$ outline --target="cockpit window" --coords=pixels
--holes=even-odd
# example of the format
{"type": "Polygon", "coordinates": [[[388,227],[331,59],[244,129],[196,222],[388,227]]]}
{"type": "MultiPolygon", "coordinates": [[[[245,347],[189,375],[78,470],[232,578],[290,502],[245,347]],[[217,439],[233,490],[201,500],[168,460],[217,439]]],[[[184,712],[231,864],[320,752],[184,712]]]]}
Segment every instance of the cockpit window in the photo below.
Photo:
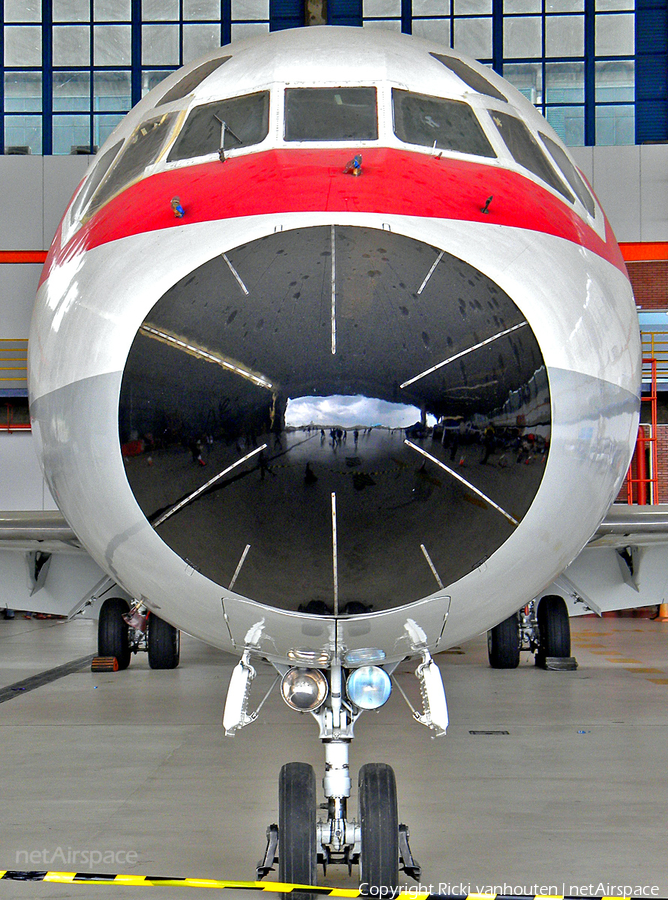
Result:
{"type": "Polygon", "coordinates": [[[85,183],[72,208],[72,219],[77,218],[79,216],[107,173],[115,159],[123,144],[122,139],[106,151],[96,160],[93,170],[85,183]]]}
{"type": "Polygon", "coordinates": [[[492,158],[496,155],[474,113],[470,106],[463,102],[409,92],[393,88],[394,133],[403,142],[492,158]]]}
{"type": "Polygon", "coordinates": [[[577,170],[563,149],[551,139],[539,131],[541,139],[552,157],[573,190],[583,205],[591,216],[595,217],[595,204],[592,196],[584,183],[577,170]]]}
{"type": "Polygon", "coordinates": [[[376,89],[371,87],[338,88],[288,88],[285,92],[285,141],[354,141],[377,140],[378,134],[376,89]]]}
{"type": "Polygon", "coordinates": [[[269,91],[264,91],[198,106],[192,109],[183,128],[169,154],[168,161],[194,158],[216,153],[221,149],[232,150],[261,143],[268,134],[269,124],[269,91]]]}
{"type": "Polygon", "coordinates": [[[512,156],[517,163],[530,171],[564,196],[569,202],[574,203],[574,198],[559,179],[547,160],[539,145],[525,124],[517,118],[506,113],[491,111],[492,118],[500,133],[503,140],[512,156]]]}
{"type": "Polygon", "coordinates": [[[164,96],[160,98],[159,103],[161,105],[181,99],[191,93],[200,83],[217,69],[231,59],[231,56],[224,56],[205,62],[188,73],[166,92],[164,96]]]}
{"type": "Polygon", "coordinates": [[[476,92],[487,95],[501,101],[507,102],[507,97],[503,94],[495,87],[482,75],[458,58],[435,53],[430,53],[431,56],[451,71],[476,92]]]}
{"type": "Polygon", "coordinates": [[[142,174],[146,168],[157,160],[166,142],[169,138],[178,114],[169,113],[146,120],[138,126],[128,140],[122,153],[111,169],[108,175],[93,198],[86,215],[91,215],[116,194],[142,174]]]}

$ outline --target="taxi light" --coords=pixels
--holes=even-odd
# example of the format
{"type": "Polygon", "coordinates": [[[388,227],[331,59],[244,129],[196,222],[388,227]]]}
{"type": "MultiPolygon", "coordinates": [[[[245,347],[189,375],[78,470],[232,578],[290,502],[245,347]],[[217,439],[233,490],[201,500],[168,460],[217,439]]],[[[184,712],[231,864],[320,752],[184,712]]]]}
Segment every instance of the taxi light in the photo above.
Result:
{"type": "Polygon", "coordinates": [[[284,676],[281,683],[281,694],[287,705],[298,711],[309,711],[314,710],[321,706],[328,694],[328,682],[321,670],[308,668],[291,668],[284,676]]]}
{"type": "Polygon", "coordinates": [[[346,685],[347,694],[352,703],[362,709],[378,709],[386,703],[390,696],[392,688],[390,677],[382,668],[375,666],[363,666],[353,671],[347,680],[346,685]]]}

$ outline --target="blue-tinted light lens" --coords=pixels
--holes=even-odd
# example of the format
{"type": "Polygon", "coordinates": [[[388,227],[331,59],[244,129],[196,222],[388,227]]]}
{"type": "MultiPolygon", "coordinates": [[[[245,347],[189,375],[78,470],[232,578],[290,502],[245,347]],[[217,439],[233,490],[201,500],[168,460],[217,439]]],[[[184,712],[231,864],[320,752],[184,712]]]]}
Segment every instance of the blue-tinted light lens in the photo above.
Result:
{"type": "Polygon", "coordinates": [[[384,705],[389,698],[392,690],[390,677],[384,670],[376,666],[363,666],[353,671],[347,680],[346,685],[348,696],[355,705],[362,709],[377,709],[384,705]]]}

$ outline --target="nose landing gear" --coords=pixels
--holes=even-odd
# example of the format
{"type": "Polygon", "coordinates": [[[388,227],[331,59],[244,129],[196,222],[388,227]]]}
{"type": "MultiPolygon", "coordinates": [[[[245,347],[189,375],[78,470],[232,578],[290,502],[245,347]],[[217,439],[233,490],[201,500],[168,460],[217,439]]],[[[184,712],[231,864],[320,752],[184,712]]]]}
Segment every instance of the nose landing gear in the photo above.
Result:
{"type": "MultiPolygon", "coordinates": [[[[328,866],[336,864],[346,865],[350,874],[354,865],[359,865],[362,890],[370,887],[397,888],[400,871],[419,881],[421,870],[411,854],[407,825],[399,824],[395,775],[391,767],[383,763],[368,763],[360,768],[358,784],[358,818],[350,820],[347,807],[352,785],[349,770],[349,752],[355,722],[362,710],[342,698],[342,666],[334,664],[330,671],[331,692],[327,701],[318,710],[310,710],[320,726],[320,736],[325,749],[325,774],[322,782],[327,802],[319,808],[327,810],[327,819],[316,821],[316,784],[313,766],[297,762],[289,763],[281,769],[279,780],[279,824],[268,827],[265,855],[257,867],[257,879],[265,878],[278,860],[279,878],[282,883],[315,885],[318,861],[326,872],[328,866]]],[[[439,677],[440,692],[426,677],[425,670],[434,665],[427,653],[418,671],[426,711],[421,715],[413,712],[417,719],[442,734],[447,724],[438,703],[445,707],[442,684],[439,677]]],[[[244,709],[231,717],[240,725],[246,718],[244,709]]]]}
{"type": "Polygon", "coordinates": [[[314,768],[306,763],[294,762],[282,766],[279,778],[279,826],[271,825],[267,831],[267,846],[264,858],[257,866],[257,879],[262,880],[273,868],[278,859],[279,882],[284,884],[317,885],[317,862],[326,870],[329,864],[346,864],[351,875],[354,864],[359,864],[360,882],[363,890],[369,887],[397,888],[400,870],[419,882],[422,869],[412,856],[407,825],[399,824],[396,781],[393,769],[385,763],[370,763],[361,767],[359,775],[359,820],[347,819],[347,797],[327,798],[328,819],[316,822],[316,782],[314,768]]]}

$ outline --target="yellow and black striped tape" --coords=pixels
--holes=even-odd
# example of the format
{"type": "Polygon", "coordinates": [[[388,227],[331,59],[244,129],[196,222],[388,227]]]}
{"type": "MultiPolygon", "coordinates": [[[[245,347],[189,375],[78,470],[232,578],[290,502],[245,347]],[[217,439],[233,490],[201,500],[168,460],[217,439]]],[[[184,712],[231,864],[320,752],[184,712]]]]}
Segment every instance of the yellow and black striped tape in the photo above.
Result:
{"type": "MultiPolygon", "coordinates": [[[[0,880],[7,880],[69,884],[138,886],[182,886],[196,888],[230,889],[277,893],[307,892],[329,897],[354,898],[373,896],[377,898],[378,893],[354,889],[333,888],[322,886],[299,885],[276,882],[252,882],[180,877],[175,877],[45,871],[22,871],[0,870],[0,880]]],[[[505,900],[581,900],[577,898],[563,895],[518,895],[487,893],[451,894],[434,894],[424,891],[402,890],[395,893],[388,890],[385,896],[394,900],[424,900],[431,897],[441,900],[494,900],[499,897],[505,900]]],[[[617,896],[590,897],[590,900],[624,900],[617,896]]]]}
{"type": "MultiPolygon", "coordinates": [[[[348,889],[288,884],[277,882],[253,882],[181,877],[147,876],[124,874],[112,874],[40,871],[22,871],[0,870],[0,880],[37,881],[66,884],[80,883],[90,885],[159,886],[183,886],[197,888],[231,889],[277,893],[287,893],[307,890],[311,893],[315,893],[330,897],[359,898],[363,893],[358,889],[348,889]]],[[[403,892],[397,894],[395,899],[407,895],[403,892]]],[[[488,900],[492,895],[487,895],[488,900]]]]}

